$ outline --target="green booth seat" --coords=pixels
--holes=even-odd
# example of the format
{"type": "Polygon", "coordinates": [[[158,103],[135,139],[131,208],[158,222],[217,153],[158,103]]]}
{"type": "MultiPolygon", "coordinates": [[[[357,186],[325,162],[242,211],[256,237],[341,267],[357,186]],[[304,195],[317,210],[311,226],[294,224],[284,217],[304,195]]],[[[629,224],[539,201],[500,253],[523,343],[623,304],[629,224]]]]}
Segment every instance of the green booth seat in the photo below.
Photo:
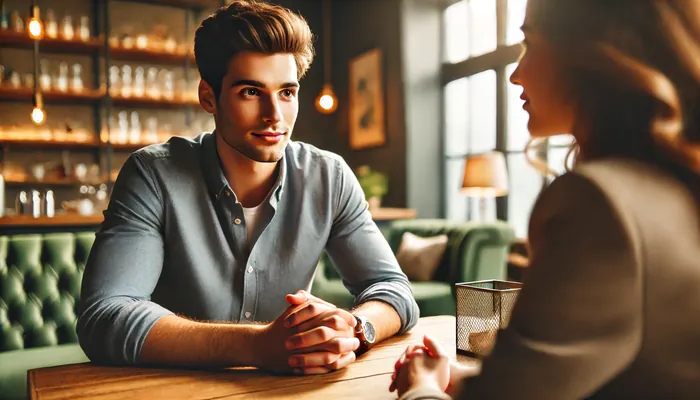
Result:
{"type": "MultiPolygon", "coordinates": [[[[506,222],[498,221],[485,223],[475,222],[462,222],[439,219],[414,219],[393,221],[380,229],[396,255],[405,231],[425,238],[444,234],[448,236],[447,248],[432,280],[411,283],[415,299],[420,309],[420,316],[455,315],[456,309],[454,291],[455,283],[492,279],[505,279],[507,274],[507,256],[510,246],[515,239],[514,231],[506,222]]],[[[347,290],[328,257],[325,253],[319,261],[311,293],[340,307],[347,308],[352,307],[354,299],[351,293],[347,290]]]]}
{"type": "Polygon", "coordinates": [[[88,361],[77,342],[76,327],[76,310],[85,263],[94,239],[94,232],[24,234],[9,236],[0,236],[0,398],[19,399],[26,398],[27,384],[27,371],[30,369],[88,361]]]}

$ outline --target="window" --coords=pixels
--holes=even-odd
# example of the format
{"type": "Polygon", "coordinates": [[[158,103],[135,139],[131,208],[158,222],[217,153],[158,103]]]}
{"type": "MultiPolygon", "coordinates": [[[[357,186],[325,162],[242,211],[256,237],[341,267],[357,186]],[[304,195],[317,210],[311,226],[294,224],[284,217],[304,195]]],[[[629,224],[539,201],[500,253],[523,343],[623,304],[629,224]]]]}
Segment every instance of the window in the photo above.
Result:
{"type": "MultiPolygon", "coordinates": [[[[514,228],[518,237],[526,237],[530,214],[535,201],[547,182],[541,174],[529,165],[525,157],[524,149],[530,137],[527,127],[528,115],[522,108],[522,88],[510,83],[509,79],[516,67],[523,35],[520,30],[525,16],[526,0],[461,0],[445,8],[443,16],[444,26],[443,60],[444,98],[444,130],[443,134],[444,162],[443,190],[445,218],[459,220],[479,219],[479,199],[466,197],[460,193],[464,162],[468,155],[493,150],[501,151],[506,154],[510,184],[508,197],[486,200],[486,216],[507,220],[514,228]]],[[[542,155],[555,171],[565,171],[565,159],[570,147],[570,137],[558,137],[550,140],[542,155]]]]}

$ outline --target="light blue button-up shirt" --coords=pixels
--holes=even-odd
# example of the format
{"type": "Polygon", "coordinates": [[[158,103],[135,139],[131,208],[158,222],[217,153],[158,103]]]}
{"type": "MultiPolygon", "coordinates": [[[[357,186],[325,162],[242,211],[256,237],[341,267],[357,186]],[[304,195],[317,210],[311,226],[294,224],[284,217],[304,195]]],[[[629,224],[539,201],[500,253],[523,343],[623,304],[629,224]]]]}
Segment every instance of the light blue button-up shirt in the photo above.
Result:
{"type": "Polygon", "coordinates": [[[419,315],[409,282],[384,238],[371,218],[363,192],[352,171],[341,157],[300,142],[290,142],[280,163],[279,178],[261,212],[259,223],[266,225],[248,249],[244,213],[224,175],[216,148],[215,134],[205,133],[194,139],[174,138],[163,144],[150,146],[134,153],[125,163],[115,184],[110,202],[87,263],[83,280],[77,329],[81,346],[90,359],[130,364],[137,361],[146,335],[159,318],[173,313],[204,321],[273,321],[288,307],[284,296],[300,289],[310,290],[318,261],[323,251],[327,251],[345,285],[356,298],[355,304],[377,299],[393,306],[401,320],[401,332],[415,325],[419,315]]]}

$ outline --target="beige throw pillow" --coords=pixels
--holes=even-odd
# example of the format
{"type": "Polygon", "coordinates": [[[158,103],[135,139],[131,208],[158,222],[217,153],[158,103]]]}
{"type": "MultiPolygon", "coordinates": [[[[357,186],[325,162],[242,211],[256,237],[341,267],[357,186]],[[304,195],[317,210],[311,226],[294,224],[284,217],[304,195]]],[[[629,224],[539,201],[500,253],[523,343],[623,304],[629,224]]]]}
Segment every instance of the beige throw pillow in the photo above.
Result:
{"type": "Polygon", "coordinates": [[[402,236],[402,240],[396,255],[399,264],[404,272],[411,281],[428,281],[432,279],[444,255],[447,245],[448,238],[447,235],[440,235],[432,237],[421,237],[406,231],[402,236]]]}

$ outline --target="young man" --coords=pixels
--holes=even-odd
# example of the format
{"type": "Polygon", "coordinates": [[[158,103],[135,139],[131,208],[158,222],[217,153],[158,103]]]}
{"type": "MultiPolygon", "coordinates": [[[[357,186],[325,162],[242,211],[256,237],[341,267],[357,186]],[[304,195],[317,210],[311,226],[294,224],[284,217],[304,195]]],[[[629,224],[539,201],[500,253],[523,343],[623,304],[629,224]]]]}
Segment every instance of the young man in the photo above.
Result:
{"type": "Polygon", "coordinates": [[[362,190],[350,169],[341,157],[290,139],[298,111],[299,82],[313,59],[312,34],[304,19],[286,9],[265,3],[239,0],[203,20],[195,35],[195,57],[202,78],[199,89],[200,105],[215,117],[216,131],[190,140],[179,138],[135,152],[123,166],[85,269],[77,330],[82,348],[93,361],[116,363],[150,363],[179,366],[253,366],[278,372],[322,373],[342,368],[355,360],[355,352],[364,351],[373,343],[413,327],[419,313],[407,277],[401,272],[391,249],[371,219],[362,190]],[[349,290],[357,297],[353,311],[339,309],[308,294],[319,257],[326,249],[349,290]]]}

